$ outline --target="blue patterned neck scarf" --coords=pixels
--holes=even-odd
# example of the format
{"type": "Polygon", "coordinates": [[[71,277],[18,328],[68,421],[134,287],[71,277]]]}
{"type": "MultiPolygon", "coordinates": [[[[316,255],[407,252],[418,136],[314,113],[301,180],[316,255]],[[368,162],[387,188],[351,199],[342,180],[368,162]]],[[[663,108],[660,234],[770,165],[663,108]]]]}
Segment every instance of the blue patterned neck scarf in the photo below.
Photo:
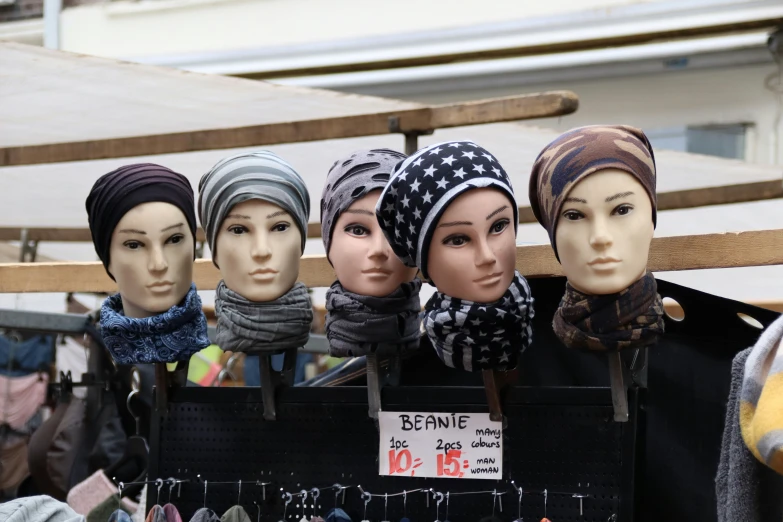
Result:
{"type": "Polygon", "coordinates": [[[130,318],[124,315],[120,293],[107,298],[102,305],[100,321],[102,338],[114,361],[118,364],[130,364],[187,361],[193,354],[210,345],[207,333],[207,322],[202,310],[202,302],[196,291],[194,283],[182,302],[163,313],[145,318],[130,318]]]}

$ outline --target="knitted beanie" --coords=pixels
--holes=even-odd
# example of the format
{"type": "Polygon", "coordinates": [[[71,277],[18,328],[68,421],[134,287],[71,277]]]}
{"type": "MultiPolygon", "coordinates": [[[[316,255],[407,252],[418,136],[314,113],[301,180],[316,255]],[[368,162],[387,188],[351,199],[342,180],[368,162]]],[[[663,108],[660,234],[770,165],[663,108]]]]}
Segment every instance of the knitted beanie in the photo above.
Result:
{"type": "Polygon", "coordinates": [[[780,343],[783,338],[783,317],[778,319],[764,331],[749,355],[746,361],[740,397],[740,424],[743,440],[750,451],[759,461],[773,469],[779,474],[783,475],[783,350],[780,343]]]}
{"type": "Polygon", "coordinates": [[[321,198],[321,233],[326,253],[328,259],[334,227],[342,212],[348,209],[354,202],[373,190],[382,190],[386,185],[395,166],[408,156],[390,149],[374,149],[358,151],[335,162],[329,171],[321,198]]]}
{"type": "Polygon", "coordinates": [[[119,168],[100,177],[94,184],[86,201],[89,226],[96,252],[101,260],[109,276],[114,279],[113,275],[109,272],[111,239],[117,224],[126,213],[138,205],[149,202],[162,202],[169,203],[177,207],[183,212],[193,237],[195,247],[196,222],[193,191],[186,177],[160,165],[152,164],[131,164],[119,168]]]}
{"type": "Polygon", "coordinates": [[[429,278],[427,268],[430,241],[440,218],[451,202],[466,191],[479,188],[496,188],[506,195],[513,207],[515,233],[518,225],[518,208],[509,178],[499,162],[485,149],[470,141],[451,141],[425,147],[416,152],[396,167],[376,206],[376,215],[380,225],[393,250],[406,266],[419,268],[425,278],[429,278]]]}
{"type": "Polygon", "coordinates": [[[653,225],[657,223],[656,170],[653,150],[646,135],[640,129],[623,125],[599,125],[576,128],[561,135],[544,148],[534,163],[529,183],[529,196],[532,209],[539,223],[547,229],[554,252],[559,260],[555,239],[555,233],[559,215],[565,199],[572,188],[580,181],[591,174],[606,169],[619,169],[632,175],[641,183],[651,200],[653,225]]]}
{"type": "Polygon", "coordinates": [[[258,199],[277,205],[289,213],[300,230],[302,252],[305,247],[310,209],[309,193],[303,179],[292,166],[270,151],[259,151],[248,153],[242,153],[222,159],[200,179],[198,210],[200,219],[215,263],[216,253],[215,246],[219,228],[228,213],[235,205],[249,200],[258,199]]]}

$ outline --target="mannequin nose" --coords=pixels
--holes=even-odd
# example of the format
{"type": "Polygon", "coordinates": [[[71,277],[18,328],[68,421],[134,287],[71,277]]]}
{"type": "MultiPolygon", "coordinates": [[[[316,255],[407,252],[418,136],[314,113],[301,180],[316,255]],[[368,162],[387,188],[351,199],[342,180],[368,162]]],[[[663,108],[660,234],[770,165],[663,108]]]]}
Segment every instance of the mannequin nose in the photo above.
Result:
{"type": "Polygon", "coordinates": [[[382,258],[384,259],[389,257],[389,251],[390,247],[388,243],[385,239],[381,231],[377,230],[372,235],[370,247],[368,254],[368,258],[382,258]]]}
{"type": "Polygon", "coordinates": [[[268,259],[271,255],[271,250],[269,246],[269,242],[265,236],[260,236],[255,239],[252,247],[251,254],[252,258],[257,259],[268,259]]]}
{"type": "Polygon", "coordinates": [[[150,257],[148,261],[148,270],[151,272],[161,272],[165,271],[168,267],[168,263],[166,258],[163,253],[162,249],[157,248],[153,248],[150,257]]]}
{"type": "Polygon", "coordinates": [[[495,263],[497,260],[494,251],[490,247],[486,239],[479,239],[476,243],[475,263],[477,267],[495,263]]]}
{"type": "Polygon", "coordinates": [[[596,220],[592,228],[590,238],[590,245],[596,249],[604,249],[612,245],[613,239],[605,221],[603,220],[596,220]]]}

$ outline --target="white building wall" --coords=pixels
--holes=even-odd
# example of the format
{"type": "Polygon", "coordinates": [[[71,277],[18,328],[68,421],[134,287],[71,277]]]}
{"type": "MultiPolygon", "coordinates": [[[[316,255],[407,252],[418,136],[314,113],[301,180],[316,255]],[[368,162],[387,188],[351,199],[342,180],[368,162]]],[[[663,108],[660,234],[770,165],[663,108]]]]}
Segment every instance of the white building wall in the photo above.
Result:
{"type": "Polygon", "coordinates": [[[495,89],[491,86],[478,90],[398,96],[404,98],[431,103],[444,103],[497,96],[565,89],[574,91],[579,97],[579,109],[573,114],[561,118],[534,120],[530,124],[563,131],[576,126],[600,123],[626,123],[648,130],[679,126],[746,123],[752,124],[748,137],[745,160],[765,164],[783,164],[783,123],[779,119],[777,129],[775,123],[779,109],[775,95],[765,88],[765,79],[777,71],[776,65],[764,65],[690,71],[674,71],[663,73],[584,81],[575,81],[510,88],[495,89]]]}
{"type": "Polygon", "coordinates": [[[231,50],[258,47],[269,47],[438,29],[512,20],[634,4],[650,3],[656,0],[551,0],[544,2],[529,0],[387,0],[383,1],[351,0],[330,1],[320,0],[141,0],[137,1],[111,1],[65,9],[61,16],[61,49],[88,54],[112,57],[140,57],[176,53],[231,50]]]}

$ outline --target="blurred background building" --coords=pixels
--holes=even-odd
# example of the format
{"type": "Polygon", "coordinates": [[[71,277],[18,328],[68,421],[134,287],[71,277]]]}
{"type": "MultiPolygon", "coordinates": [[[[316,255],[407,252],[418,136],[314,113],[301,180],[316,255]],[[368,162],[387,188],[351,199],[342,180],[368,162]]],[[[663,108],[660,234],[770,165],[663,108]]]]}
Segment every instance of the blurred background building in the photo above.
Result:
{"type": "Polygon", "coordinates": [[[490,0],[463,3],[445,0],[399,0],[392,2],[297,0],[0,0],[0,38],[57,47],[63,50],[204,72],[270,80],[275,82],[432,103],[467,100],[554,89],[571,89],[580,95],[580,110],[570,117],[533,123],[559,130],[587,123],[622,121],[645,128],[656,146],[772,165],[781,161],[781,111],[777,68],[767,45],[769,35],[783,18],[783,2],[776,0],[557,0],[545,2],[490,0]]]}

